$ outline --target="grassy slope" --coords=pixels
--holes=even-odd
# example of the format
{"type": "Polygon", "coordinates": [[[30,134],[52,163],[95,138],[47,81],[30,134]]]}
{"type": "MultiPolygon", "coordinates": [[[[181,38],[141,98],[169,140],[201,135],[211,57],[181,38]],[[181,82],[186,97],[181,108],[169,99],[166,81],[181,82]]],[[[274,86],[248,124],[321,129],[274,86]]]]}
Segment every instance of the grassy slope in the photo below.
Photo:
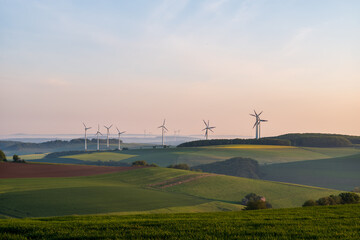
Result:
{"type": "Polygon", "coordinates": [[[231,202],[240,202],[245,195],[252,192],[261,195],[265,196],[267,200],[272,204],[274,208],[291,207],[301,206],[307,199],[315,199],[332,194],[337,194],[340,192],[334,190],[291,184],[259,180],[221,175],[207,177],[199,179],[195,182],[191,182],[171,187],[166,190],[170,191],[184,193],[194,196],[202,197],[208,199],[219,200],[231,202]]]}
{"type": "Polygon", "coordinates": [[[269,165],[261,167],[261,170],[264,174],[264,178],[270,180],[288,182],[309,185],[344,190],[351,190],[355,187],[360,186],[360,154],[356,155],[329,159],[318,160],[276,164],[269,165]]]}
{"type": "MultiPolygon", "coordinates": [[[[360,153],[360,149],[352,148],[309,148],[287,147],[270,146],[246,145],[233,145],[231,146],[219,146],[205,147],[183,148],[159,149],[146,149],[128,150],[121,153],[111,153],[111,159],[116,159],[131,163],[132,162],[138,160],[145,160],[150,163],[155,163],[161,166],[166,166],[177,163],[186,163],[191,166],[193,166],[228,159],[232,157],[247,157],[252,158],[262,163],[270,163],[287,162],[328,158],[351,155],[360,153]]],[[[92,154],[85,154],[81,156],[81,160],[87,160],[91,161],[95,160],[108,161],[109,157],[104,153],[94,153],[92,154]],[[91,155],[95,154],[95,157],[91,155]]],[[[44,159],[42,160],[45,161],[61,163],[79,163],[79,156],[77,155],[72,158],[69,155],[68,158],[44,159]]]]}
{"type": "Polygon", "coordinates": [[[0,239],[260,239],[264,240],[271,239],[359,239],[360,205],[338,205],[340,206],[318,207],[251,211],[212,213],[164,214],[117,216],[82,216],[49,218],[33,219],[12,219],[0,220],[0,239]]]}
{"type": "Polygon", "coordinates": [[[154,212],[175,212],[188,211],[192,212],[207,211],[235,210],[242,207],[231,205],[241,200],[246,194],[253,192],[264,195],[276,207],[287,207],[300,206],[305,200],[324,196],[338,192],[331,190],[277,183],[226,176],[211,176],[161,190],[147,188],[148,184],[161,182],[165,180],[184,175],[193,174],[200,174],[188,171],[162,168],[147,168],[129,171],[103,175],[85,177],[63,178],[4,179],[0,179],[0,214],[17,217],[38,216],[49,216],[73,214],[98,214],[102,213],[139,211],[154,212]]]}

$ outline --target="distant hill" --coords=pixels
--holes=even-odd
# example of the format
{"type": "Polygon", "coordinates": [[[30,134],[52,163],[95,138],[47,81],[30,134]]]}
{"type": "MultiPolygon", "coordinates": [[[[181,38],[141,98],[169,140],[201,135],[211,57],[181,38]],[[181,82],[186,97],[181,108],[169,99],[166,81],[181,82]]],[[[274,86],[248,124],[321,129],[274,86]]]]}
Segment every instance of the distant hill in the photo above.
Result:
{"type": "Polygon", "coordinates": [[[315,147],[348,147],[354,144],[360,144],[360,136],[355,136],[335,134],[330,134],[310,133],[295,133],[291,134],[287,134],[278,136],[272,139],[278,139],[289,140],[292,146],[315,147]]]}
{"type": "Polygon", "coordinates": [[[182,143],[183,144],[178,145],[178,147],[192,147],[209,146],[220,145],[241,144],[262,145],[273,145],[290,146],[291,142],[290,141],[286,139],[266,138],[262,138],[260,139],[218,139],[204,140],[200,140],[182,143]]]}
{"type": "Polygon", "coordinates": [[[178,147],[191,147],[208,146],[219,145],[242,144],[265,145],[299,146],[302,147],[350,147],[356,144],[360,144],[360,136],[355,136],[335,134],[304,133],[295,133],[293,134],[288,134],[272,137],[257,139],[223,139],[201,140],[193,141],[180,144],[178,147]]]}
{"type": "MultiPolygon", "coordinates": [[[[69,141],[61,140],[56,140],[39,143],[34,143],[14,141],[0,141],[0,149],[4,151],[6,155],[19,154],[19,155],[24,154],[34,154],[54,152],[67,151],[83,151],[84,147],[84,139],[73,139],[69,141]]],[[[97,149],[97,139],[88,139],[87,144],[88,142],[88,149],[89,151],[97,149]]],[[[109,139],[110,145],[110,149],[117,149],[118,145],[118,139],[109,139]]],[[[144,146],[147,144],[140,144],[126,143],[121,146],[126,147],[135,147],[144,146]]],[[[105,147],[106,143],[106,139],[99,139],[102,151],[105,147]]]]}
{"type": "Polygon", "coordinates": [[[193,169],[199,169],[205,172],[221,174],[248,178],[259,179],[260,177],[259,165],[257,161],[250,158],[246,158],[236,157],[224,161],[220,161],[208,164],[198,165],[199,166],[194,166],[193,169]]]}

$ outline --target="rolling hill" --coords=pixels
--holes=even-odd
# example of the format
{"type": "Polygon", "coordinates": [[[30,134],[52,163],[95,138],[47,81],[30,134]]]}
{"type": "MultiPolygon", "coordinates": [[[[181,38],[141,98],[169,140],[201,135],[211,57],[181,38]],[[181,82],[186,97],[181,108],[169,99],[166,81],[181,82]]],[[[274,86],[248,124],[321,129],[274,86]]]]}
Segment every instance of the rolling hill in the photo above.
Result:
{"type": "Polygon", "coordinates": [[[245,195],[251,192],[263,195],[277,208],[299,206],[306,200],[339,193],[335,190],[249,179],[219,175],[207,175],[203,173],[165,168],[156,168],[152,167],[93,176],[54,178],[32,178],[0,179],[0,214],[4,217],[30,217],[57,216],[79,214],[135,213],[144,212],[179,212],[222,211],[238,210],[243,207],[238,204],[245,195]]]}
{"type": "Polygon", "coordinates": [[[261,166],[260,170],[263,174],[263,179],[301,184],[322,187],[349,191],[360,186],[360,154],[348,156],[326,159],[285,163],[274,164],[261,166]]]}
{"type": "Polygon", "coordinates": [[[164,167],[172,164],[183,163],[193,166],[210,163],[235,157],[251,158],[256,160],[261,164],[265,164],[309,160],[330,158],[353,155],[360,152],[360,148],[318,148],[283,146],[255,145],[225,145],[223,146],[197,147],[185,148],[149,149],[136,149],[123,151],[99,152],[87,152],[89,153],[79,152],[76,154],[70,153],[67,155],[57,153],[48,155],[38,160],[34,159],[30,161],[58,163],[67,163],[82,164],[80,163],[94,164],[98,161],[109,162],[109,159],[115,161],[126,163],[130,163],[139,160],[144,160],[149,163],[153,163],[164,167]]]}

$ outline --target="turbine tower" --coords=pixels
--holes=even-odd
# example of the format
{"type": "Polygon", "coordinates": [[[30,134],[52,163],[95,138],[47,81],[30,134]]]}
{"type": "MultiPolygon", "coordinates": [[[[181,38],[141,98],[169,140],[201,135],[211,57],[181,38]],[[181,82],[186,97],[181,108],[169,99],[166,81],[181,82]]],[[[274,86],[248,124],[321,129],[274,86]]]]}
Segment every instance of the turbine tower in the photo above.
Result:
{"type": "Polygon", "coordinates": [[[205,128],[201,131],[205,131],[205,139],[208,140],[208,137],[209,131],[213,132],[212,128],[213,129],[217,127],[210,127],[209,120],[208,120],[207,124],[205,120],[203,120],[203,121],[205,125],[205,128]]]}
{"type": "Polygon", "coordinates": [[[109,148],[109,136],[110,132],[109,131],[112,126],[112,125],[108,127],[107,128],[104,124],[104,126],[107,130],[107,148],[109,148]]]}
{"type": "Polygon", "coordinates": [[[260,135],[261,131],[261,122],[268,122],[268,120],[260,119],[260,116],[259,119],[258,126],[259,130],[258,137],[261,138],[261,133],[260,135]]]}
{"type": "Polygon", "coordinates": [[[267,122],[268,120],[261,119],[260,116],[261,115],[263,111],[261,111],[258,115],[257,113],[254,109],[254,113],[256,114],[250,114],[250,115],[255,117],[256,119],[255,123],[253,127],[253,128],[256,127],[256,139],[259,139],[260,137],[260,126],[261,122],[267,122]]]}
{"type": "Polygon", "coordinates": [[[98,130],[96,134],[97,138],[97,151],[101,150],[99,148],[99,135],[102,135],[100,131],[99,130],[99,123],[98,126],[98,130]]]}
{"type": "Polygon", "coordinates": [[[87,151],[87,130],[91,129],[91,127],[85,127],[87,126],[83,123],[85,131],[85,151],[87,151]]]}
{"type": "Polygon", "coordinates": [[[116,126],[116,128],[118,132],[118,143],[119,147],[118,145],[118,150],[121,150],[121,139],[120,141],[121,134],[124,134],[125,132],[126,131],[121,132],[116,126]]]}
{"type": "Polygon", "coordinates": [[[166,121],[164,118],[163,124],[157,128],[161,128],[162,130],[162,145],[164,148],[164,132],[169,130],[165,127],[165,121],[166,121]]]}

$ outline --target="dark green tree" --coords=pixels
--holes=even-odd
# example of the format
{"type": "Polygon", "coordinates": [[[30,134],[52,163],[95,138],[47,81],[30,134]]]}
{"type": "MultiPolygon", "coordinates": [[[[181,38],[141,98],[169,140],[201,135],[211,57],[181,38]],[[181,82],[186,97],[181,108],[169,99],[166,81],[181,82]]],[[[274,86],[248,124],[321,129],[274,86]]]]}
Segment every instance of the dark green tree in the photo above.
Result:
{"type": "Polygon", "coordinates": [[[359,203],[360,201],[360,196],[358,194],[350,192],[345,192],[347,193],[340,193],[339,195],[341,198],[341,203],[344,204],[348,204],[359,203]]]}
{"type": "Polygon", "coordinates": [[[7,161],[5,153],[1,150],[0,151],[0,162],[5,161],[7,161]]]}
{"type": "Polygon", "coordinates": [[[21,160],[19,156],[15,154],[13,156],[13,161],[15,162],[19,162],[21,160]]]}

